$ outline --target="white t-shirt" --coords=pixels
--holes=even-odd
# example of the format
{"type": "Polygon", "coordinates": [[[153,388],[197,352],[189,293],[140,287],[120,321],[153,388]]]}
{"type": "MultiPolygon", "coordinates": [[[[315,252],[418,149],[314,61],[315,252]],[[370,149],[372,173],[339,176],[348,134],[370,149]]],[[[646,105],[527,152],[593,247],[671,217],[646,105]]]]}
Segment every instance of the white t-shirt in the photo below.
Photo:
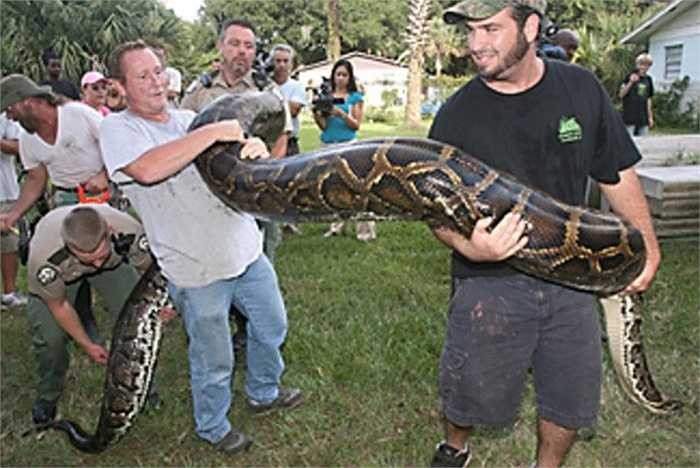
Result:
{"type": "Polygon", "coordinates": [[[29,170],[41,164],[45,164],[50,179],[55,186],[66,188],[73,188],[79,184],[83,183],[96,174],[103,168],[102,158],[99,143],[99,126],[103,116],[94,109],[80,102],[70,102],[58,106],[58,130],[55,144],[50,145],[37,135],[24,132],[20,135],[20,155],[24,167],[29,170]]]}
{"type": "MultiPolygon", "coordinates": [[[[282,93],[287,101],[297,103],[303,106],[308,106],[305,90],[301,83],[293,79],[288,79],[284,84],[280,86],[282,93]]],[[[298,137],[300,129],[300,123],[298,115],[296,117],[292,117],[292,124],[293,128],[292,133],[292,137],[298,137]]]]}
{"type": "MultiPolygon", "coordinates": [[[[16,155],[8,154],[0,152],[0,201],[9,201],[16,200],[19,195],[19,188],[15,166],[16,155]]],[[[18,140],[21,132],[20,126],[16,123],[7,118],[4,112],[0,114],[0,139],[18,140]]]]}
{"type": "Polygon", "coordinates": [[[128,111],[112,114],[105,118],[100,128],[102,151],[109,176],[122,187],[142,221],[150,246],[165,276],[178,287],[201,287],[216,281],[238,276],[262,254],[262,237],[253,216],[229,209],[210,191],[193,164],[162,182],[147,186],[135,182],[121,170],[151,149],[184,136],[195,114],[191,111],[169,109],[169,121],[163,123],[147,120],[128,111]]]}

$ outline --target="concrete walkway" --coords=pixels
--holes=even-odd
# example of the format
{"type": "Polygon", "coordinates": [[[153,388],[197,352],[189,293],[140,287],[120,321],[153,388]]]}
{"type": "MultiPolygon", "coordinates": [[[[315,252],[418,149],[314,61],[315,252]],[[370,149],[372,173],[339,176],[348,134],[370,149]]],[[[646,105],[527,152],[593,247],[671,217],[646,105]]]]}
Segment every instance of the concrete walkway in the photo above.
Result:
{"type": "Polygon", "coordinates": [[[680,155],[687,156],[695,154],[700,156],[700,134],[686,134],[682,135],[668,135],[656,136],[634,137],[635,142],[642,155],[642,160],[637,164],[636,168],[643,167],[662,166],[669,165],[669,162],[677,164],[684,164],[681,159],[676,161],[680,155]]]}

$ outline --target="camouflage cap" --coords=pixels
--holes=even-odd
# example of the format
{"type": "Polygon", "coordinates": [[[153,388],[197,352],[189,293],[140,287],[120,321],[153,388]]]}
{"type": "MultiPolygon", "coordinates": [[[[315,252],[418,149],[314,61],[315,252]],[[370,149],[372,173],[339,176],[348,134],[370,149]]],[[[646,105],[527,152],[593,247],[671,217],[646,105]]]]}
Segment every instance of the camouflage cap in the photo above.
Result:
{"type": "Polygon", "coordinates": [[[443,20],[448,24],[454,24],[462,22],[466,20],[479,20],[487,18],[494,15],[505,8],[518,4],[528,6],[544,15],[546,8],[546,0],[463,0],[444,11],[443,20]]]}
{"type": "Polygon", "coordinates": [[[39,86],[29,78],[20,74],[12,74],[5,77],[0,80],[0,112],[4,112],[9,107],[18,102],[28,97],[32,97],[49,96],[53,94],[50,86],[39,86]]]}

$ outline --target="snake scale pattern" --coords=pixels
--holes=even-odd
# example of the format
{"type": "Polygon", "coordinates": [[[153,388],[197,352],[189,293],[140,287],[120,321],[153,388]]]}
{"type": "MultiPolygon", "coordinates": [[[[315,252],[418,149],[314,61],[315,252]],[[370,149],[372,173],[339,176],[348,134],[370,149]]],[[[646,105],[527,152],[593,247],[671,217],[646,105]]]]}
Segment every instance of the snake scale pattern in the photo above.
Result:
{"type": "Polygon", "coordinates": [[[104,391],[99,420],[94,434],[89,434],[75,422],[68,420],[58,420],[50,424],[51,428],[63,431],[67,434],[72,445],[83,452],[98,453],[120,440],[131,426],[135,417],[144,406],[155,370],[162,333],[163,324],[159,313],[162,308],[170,305],[166,282],[154,260],[153,264],[143,275],[131,293],[114,326],[104,386],[104,391]]]}
{"type": "MultiPolygon", "coordinates": [[[[424,221],[432,227],[447,227],[469,236],[476,221],[489,215],[496,223],[510,210],[521,214],[528,224],[528,245],[508,262],[521,271],[554,282],[608,297],[621,290],[641,272],[645,261],[644,243],[640,232],[624,220],[612,214],[566,205],[530,188],[450,146],[426,139],[393,138],[359,141],[280,160],[243,161],[239,158],[240,144],[214,144],[194,160],[199,172],[213,193],[231,208],[274,220],[327,221],[342,219],[396,219],[424,221]]],[[[88,436],[75,422],[59,421],[53,426],[68,433],[71,443],[82,451],[100,452],[124,435],[142,406],[155,368],[161,326],[157,311],[168,300],[163,278],[153,269],[137,285],[115,328],[107,373],[102,410],[96,433],[88,436]]],[[[657,389],[649,371],[641,340],[641,317],[631,299],[614,296],[604,302],[610,349],[620,382],[631,399],[656,415],[677,412],[682,403],[665,398],[657,389]]],[[[248,134],[262,138],[270,147],[285,125],[281,97],[271,92],[222,96],[201,111],[189,129],[224,119],[237,119],[248,134]]]]}

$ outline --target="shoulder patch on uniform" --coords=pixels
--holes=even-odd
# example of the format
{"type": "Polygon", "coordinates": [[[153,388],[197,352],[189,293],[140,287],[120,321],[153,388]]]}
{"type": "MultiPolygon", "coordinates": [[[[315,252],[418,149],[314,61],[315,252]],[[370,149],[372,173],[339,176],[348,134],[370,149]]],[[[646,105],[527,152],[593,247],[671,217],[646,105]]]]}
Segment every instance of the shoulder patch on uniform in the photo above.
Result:
{"type": "Polygon", "coordinates": [[[142,234],[139,238],[137,244],[139,249],[144,252],[149,252],[149,244],[147,238],[145,234],[142,234]]]}
{"type": "Polygon", "coordinates": [[[36,276],[38,281],[42,286],[46,286],[56,280],[58,276],[58,272],[54,267],[49,265],[45,265],[39,269],[36,276]]]}
{"type": "Polygon", "coordinates": [[[47,261],[52,264],[57,266],[64,262],[64,261],[70,257],[70,253],[67,248],[64,247],[59,250],[49,257],[47,261]]]}

